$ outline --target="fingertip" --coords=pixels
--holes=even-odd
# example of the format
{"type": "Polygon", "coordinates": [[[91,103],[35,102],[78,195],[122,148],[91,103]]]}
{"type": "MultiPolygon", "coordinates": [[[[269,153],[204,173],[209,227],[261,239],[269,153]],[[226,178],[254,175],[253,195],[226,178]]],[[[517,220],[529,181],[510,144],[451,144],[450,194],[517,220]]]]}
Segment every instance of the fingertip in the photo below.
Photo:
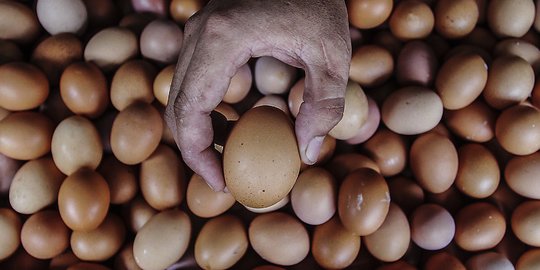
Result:
{"type": "Polygon", "coordinates": [[[323,144],[324,136],[316,136],[311,139],[310,139],[308,144],[306,146],[304,151],[301,151],[301,157],[303,162],[308,165],[312,165],[316,163],[318,159],[319,154],[323,144]]]}

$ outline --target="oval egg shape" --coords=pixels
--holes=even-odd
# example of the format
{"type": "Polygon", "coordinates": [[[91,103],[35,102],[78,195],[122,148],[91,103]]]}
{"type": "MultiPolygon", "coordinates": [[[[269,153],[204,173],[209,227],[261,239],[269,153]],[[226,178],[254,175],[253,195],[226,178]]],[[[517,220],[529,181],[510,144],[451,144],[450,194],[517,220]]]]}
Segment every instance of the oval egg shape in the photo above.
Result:
{"type": "Polygon", "coordinates": [[[49,81],[43,72],[39,69],[31,64],[20,62],[12,62],[0,66],[0,106],[8,110],[13,111],[29,110],[37,107],[45,101],[49,94],[49,81]]]}
{"type": "Polygon", "coordinates": [[[223,213],[233,206],[236,201],[233,196],[229,193],[213,191],[199,175],[193,174],[187,187],[186,196],[186,200],[189,210],[194,214],[200,217],[207,218],[213,217],[223,213]]]}

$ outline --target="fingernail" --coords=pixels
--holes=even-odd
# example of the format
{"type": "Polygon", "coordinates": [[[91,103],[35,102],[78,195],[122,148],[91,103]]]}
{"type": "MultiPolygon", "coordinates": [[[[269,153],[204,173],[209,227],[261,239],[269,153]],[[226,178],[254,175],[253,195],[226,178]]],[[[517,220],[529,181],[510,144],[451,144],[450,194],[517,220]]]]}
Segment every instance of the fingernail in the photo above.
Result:
{"type": "Polygon", "coordinates": [[[324,136],[317,136],[312,139],[308,144],[305,154],[310,163],[310,164],[307,165],[311,165],[313,164],[317,161],[318,157],[324,138],[324,136]]]}
{"type": "Polygon", "coordinates": [[[225,187],[223,190],[223,192],[228,194],[229,193],[231,192],[228,190],[228,187],[225,187]]]}

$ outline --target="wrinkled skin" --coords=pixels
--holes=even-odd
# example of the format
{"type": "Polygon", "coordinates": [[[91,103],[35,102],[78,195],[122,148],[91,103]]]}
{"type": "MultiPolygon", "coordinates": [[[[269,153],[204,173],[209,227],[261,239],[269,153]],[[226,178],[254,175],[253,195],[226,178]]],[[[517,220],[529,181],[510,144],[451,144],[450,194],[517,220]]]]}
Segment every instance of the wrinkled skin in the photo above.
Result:
{"type": "Polygon", "coordinates": [[[202,176],[214,191],[223,190],[225,186],[221,162],[212,147],[213,134],[210,113],[221,101],[228,87],[231,78],[242,65],[246,63],[251,57],[272,56],[288,64],[306,70],[304,101],[295,122],[295,128],[301,159],[308,164],[313,164],[316,160],[324,137],[337,123],[342,117],[344,105],[344,95],[348,76],[351,53],[351,45],[345,1],[341,0],[212,0],[204,8],[189,19],[185,26],[185,37],[173,80],[165,115],[166,121],[172,132],[186,164],[196,173],[202,176]]]}

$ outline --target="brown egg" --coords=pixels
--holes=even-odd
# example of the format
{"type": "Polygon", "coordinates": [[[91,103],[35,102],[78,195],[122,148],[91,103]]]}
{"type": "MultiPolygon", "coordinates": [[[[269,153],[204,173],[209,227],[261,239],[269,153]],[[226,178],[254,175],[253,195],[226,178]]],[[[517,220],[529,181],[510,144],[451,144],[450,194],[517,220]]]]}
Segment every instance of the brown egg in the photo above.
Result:
{"type": "Polygon", "coordinates": [[[86,261],[104,261],[110,258],[115,254],[116,254],[123,244],[126,232],[125,231],[125,227],[121,219],[117,216],[110,213],[96,229],[88,231],[74,231],[71,236],[70,242],[71,248],[76,256],[80,259],[86,261]]]}
{"type": "Polygon", "coordinates": [[[111,26],[117,23],[119,19],[118,17],[119,13],[117,5],[113,1],[107,0],[83,0],[87,8],[88,18],[88,24],[87,31],[92,32],[111,26]]]}
{"type": "Polygon", "coordinates": [[[88,231],[96,229],[102,223],[106,216],[109,208],[110,198],[110,192],[107,183],[102,176],[91,170],[81,169],[70,175],[65,179],[60,188],[58,198],[58,208],[63,221],[70,229],[80,231],[88,231]]]}
{"type": "Polygon", "coordinates": [[[494,60],[490,67],[487,83],[483,92],[483,95],[487,103],[491,106],[497,109],[502,109],[523,101],[530,95],[534,86],[535,76],[534,71],[529,63],[521,57],[515,56],[501,56],[494,60]]]}
{"type": "Polygon", "coordinates": [[[326,167],[328,171],[332,173],[336,180],[340,182],[351,172],[357,169],[366,167],[374,170],[380,172],[378,165],[373,160],[366,156],[361,154],[355,153],[342,153],[344,154],[339,154],[333,157],[332,159],[326,167]]]}
{"type": "Polygon", "coordinates": [[[223,215],[209,220],[201,229],[195,243],[194,251],[197,264],[204,269],[226,269],[230,268],[243,257],[248,247],[248,238],[246,230],[240,219],[237,217],[229,215],[223,215]]]}
{"type": "Polygon", "coordinates": [[[452,215],[444,208],[436,204],[424,204],[416,208],[411,217],[411,237],[415,244],[425,250],[438,250],[444,248],[451,242],[454,237],[455,231],[455,224],[452,215]]]}
{"type": "Polygon", "coordinates": [[[482,270],[486,269],[501,270],[513,270],[515,269],[513,265],[510,260],[503,255],[499,253],[493,252],[487,252],[483,253],[472,256],[474,257],[469,258],[466,264],[468,270],[482,270]]]}
{"type": "Polygon", "coordinates": [[[479,11],[478,6],[475,0],[441,0],[437,2],[435,9],[435,28],[443,37],[451,39],[461,38],[472,32],[477,23],[479,16],[479,11]]]}
{"type": "Polygon", "coordinates": [[[379,86],[386,82],[392,74],[394,69],[394,61],[389,51],[383,47],[375,45],[363,45],[356,49],[352,56],[349,75],[350,79],[358,83],[363,87],[372,87],[379,86]]]}
{"type": "Polygon", "coordinates": [[[137,264],[134,257],[133,252],[133,244],[132,242],[128,242],[117,254],[115,257],[114,264],[114,269],[121,270],[142,270],[137,264]]]}
{"type": "Polygon", "coordinates": [[[13,1],[0,1],[0,39],[12,40],[18,43],[28,43],[34,40],[40,33],[40,25],[36,15],[29,7],[22,3],[13,1]]]}
{"type": "Polygon", "coordinates": [[[340,140],[346,140],[355,136],[367,120],[368,112],[368,103],[367,98],[363,90],[358,83],[349,80],[346,88],[344,110],[342,119],[338,122],[336,126],[330,130],[329,135],[340,140]]]}
{"type": "Polygon", "coordinates": [[[312,167],[305,170],[300,174],[290,194],[291,198],[291,204],[294,212],[298,218],[306,224],[317,225],[324,223],[332,217],[336,211],[336,199],[337,195],[336,184],[334,178],[329,172],[324,169],[316,167],[312,167]]]}
{"type": "Polygon", "coordinates": [[[496,35],[504,37],[506,36],[515,37],[522,37],[530,29],[533,24],[535,17],[535,3],[531,0],[519,0],[515,1],[493,0],[494,1],[489,1],[487,13],[487,21],[491,29],[496,35]]]}
{"type": "Polygon", "coordinates": [[[77,61],[81,61],[83,56],[83,47],[82,43],[76,35],[69,33],[63,33],[51,36],[46,38],[37,45],[32,52],[31,61],[33,63],[44,71],[51,83],[55,85],[58,83],[63,70],[72,63],[77,61]]]}
{"type": "Polygon", "coordinates": [[[363,144],[363,148],[371,159],[375,162],[380,171],[383,176],[392,176],[401,172],[405,167],[407,160],[407,147],[403,137],[387,129],[381,128],[367,141],[363,144]]]}
{"type": "Polygon", "coordinates": [[[491,140],[495,135],[495,123],[497,115],[495,111],[490,107],[481,99],[477,99],[467,106],[458,110],[445,111],[445,122],[447,127],[455,134],[466,140],[479,143],[491,140]]]}
{"type": "Polygon", "coordinates": [[[43,72],[36,67],[30,64],[22,62],[12,62],[0,66],[0,107],[12,111],[19,111],[32,109],[37,107],[45,101],[49,94],[49,83],[47,78],[43,72]]]}
{"type": "Polygon", "coordinates": [[[251,70],[248,64],[245,64],[237,70],[235,75],[231,78],[230,83],[224,97],[223,96],[223,101],[232,104],[237,103],[241,101],[246,97],[250,90],[252,85],[252,75],[251,70]]]}
{"type": "Polygon", "coordinates": [[[218,106],[213,110],[221,114],[225,117],[227,121],[236,121],[238,120],[240,116],[236,110],[235,108],[234,108],[229,104],[222,102],[218,104],[218,106]]]}
{"type": "Polygon", "coordinates": [[[100,264],[95,263],[81,262],[70,266],[65,270],[109,270],[111,269],[107,267],[100,264]]]}
{"type": "Polygon", "coordinates": [[[264,56],[257,59],[255,64],[254,75],[255,83],[257,88],[262,95],[273,94],[284,94],[289,90],[296,77],[297,72],[296,68],[286,64],[275,58],[267,56],[264,56]]]}
{"type": "Polygon", "coordinates": [[[411,146],[410,155],[410,164],[413,174],[420,185],[426,190],[433,193],[441,193],[447,190],[454,183],[458,170],[458,153],[453,143],[447,137],[434,133],[428,133],[418,137],[411,146]]]}
{"type": "Polygon", "coordinates": [[[109,101],[109,92],[107,79],[96,65],[90,62],[76,62],[67,67],[62,74],[60,81],[60,93],[63,101],[68,108],[73,112],[90,118],[94,118],[100,116],[104,112],[108,105],[109,101]]]}
{"type": "Polygon", "coordinates": [[[292,87],[289,92],[288,99],[288,106],[291,113],[293,117],[295,117],[299,114],[300,107],[303,102],[303,98],[305,83],[305,78],[302,78],[296,82],[292,87]]]}
{"type": "Polygon", "coordinates": [[[16,211],[23,214],[34,214],[52,203],[56,202],[60,186],[65,177],[58,169],[51,158],[47,157],[29,161],[22,166],[13,177],[9,192],[9,201],[12,208],[16,211]]]}
{"type": "Polygon", "coordinates": [[[262,214],[254,218],[249,226],[248,234],[251,245],[257,254],[267,261],[274,264],[288,266],[296,264],[300,262],[308,255],[310,246],[310,241],[308,233],[303,224],[293,217],[285,213],[279,212],[274,212],[270,213],[262,214]]]}
{"type": "Polygon", "coordinates": [[[131,60],[121,65],[114,75],[112,81],[110,90],[111,102],[117,110],[121,111],[130,105],[137,102],[151,103],[154,99],[153,90],[153,83],[157,72],[154,66],[146,61],[136,59],[138,60],[131,60]]]}
{"type": "Polygon", "coordinates": [[[482,92],[488,79],[488,66],[479,54],[469,53],[464,53],[451,56],[442,66],[437,75],[435,86],[437,92],[441,98],[445,109],[454,110],[461,109],[471,104],[482,92]]]}
{"type": "Polygon", "coordinates": [[[0,153],[14,159],[25,160],[35,159],[49,152],[51,148],[51,142],[54,130],[54,126],[50,119],[39,113],[29,111],[27,112],[18,112],[12,113],[5,117],[0,123],[0,153]]]}
{"type": "Polygon", "coordinates": [[[435,22],[434,14],[429,5],[424,2],[417,0],[405,0],[399,2],[393,11],[389,21],[389,26],[392,33],[401,40],[419,39],[427,37],[433,30],[435,22]]]}
{"type": "Polygon", "coordinates": [[[500,178],[500,170],[495,156],[484,146],[480,144],[467,144],[461,146],[458,150],[458,157],[459,163],[458,170],[455,182],[455,186],[463,193],[474,198],[485,198],[492,195],[498,187],[500,178]]]}
{"type": "Polygon", "coordinates": [[[208,218],[217,216],[223,213],[233,206],[236,201],[233,196],[229,193],[213,191],[199,175],[193,174],[187,187],[186,197],[186,201],[190,211],[197,216],[204,218],[208,218]]]}
{"type": "MultiPolygon", "coordinates": [[[[328,135],[324,137],[320,152],[317,158],[317,161],[312,165],[319,165],[327,163],[334,155],[336,148],[336,143],[337,145],[336,139],[331,136],[328,135]]],[[[303,162],[302,165],[306,165],[303,162]]],[[[302,170],[304,169],[303,167],[302,170]]]]}
{"type": "Polygon", "coordinates": [[[513,38],[509,38],[498,42],[494,49],[494,53],[496,56],[509,55],[519,56],[528,62],[533,68],[537,73],[540,69],[540,50],[536,45],[529,42],[523,39],[513,38]]]}
{"type": "Polygon", "coordinates": [[[531,249],[521,255],[518,260],[516,264],[516,269],[523,270],[531,270],[538,269],[540,266],[540,249],[531,249]]]}
{"type": "Polygon", "coordinates": [[[68,250],[63,253],[52,258],[49,263],[49,270],[64,270],[68,268],[70,266],[79,263],[80,261],[71,250],[68,250]]]}
{"type": "Polygon", "coordinates": [[[357,134],[353,137],[345,141],[349,144],[359,144],[364,142],[371,138],[375,133],[379,127],[381,115],[380,117],[380,111],[377,104],[371,97],[367,96],[368,102],[368,115],[366,121],[363,126],[359,129],[357,134]]]}
{"type": "Polygon", "coordinates": [[[175,65],[168,65],[159,72],[155,78],[153,84],[153,93],[155,97],[162,105],[166,106],[168,101],[169,92],[170,92],[171,85],[175,70],[175,65]]]}
{"type": "Polygon", "coordinates": [[[111,145],[112,151],[118,160],[126,164],[131,165],[139,163],[146,159],[152,154],[159,144],[163,130],[163,122],[159,112],[151,104],[141,103],[134,103],[119,113],[113,123],[111,131],[111,145]],[[132,147],[136,144],[136,148],[132,147]]]}
{"type": "Polygon", "coordinates": [[[423,41],[412,41],[407,43],[406,43],[400,51],[396,61],[396,74],[397,80],[400,85],[417,85],[426,87],[431,85],[435,79],[438,62],[435,53],[429,44],[423,41]]]}
{"type": "Polygon", "coordinates": [[[425,132],[436,126],[442,118],[443,110],[443,105],[439,96],[433,91],[427,88],[421,87],[406,87],[397,90],[390,94],[384,102],[381,109],[382,120],[389,129],[401,135],[413,135],[425,132]]]}
{"type": "Polygon", "coordinates": [[[389,188],[391,200],[395,203],[400,206],[405,213],[410,213],[424,202],[425,195],[423,189],[418,185],[416,181],[402,176],[398,176],[388,181],[389,188]]]}
{"type": "Polygon", "coordinates": [[[140,38],[140,46],[141,54],[145,57],[157,61],[157,62],[169,64],[177,61],[180,50],[183,40],[183,32],[177,24],[169,20],[158,19],[149,23],[142,32],[140,38]]]}
{"type": "Polygon", "coordinates": [[[182,201],[185,195],[185,174],[183,165],[175,152],[168,146],[161,144],[157,148],[148,158],[141,163],[139,176],[141,193],[150,206],[158,210],[162,210],[179,205],[182,201]]]}
{"type": "Polygon", "coordinates": [[[272,212],[280,209],[287,205],[290,201],[290,196],[288,193],[288,195],[273,205],[266,207],[262,208],[258,208],[250,207],[244,205],[245,208],[251,212],[259,214],[272,212]]]}
{"type": "Polygon", "coordinates": [[[21,231],[21,242],[25,250],[32,256],[39,259],[50,259],[62,253],[69,245],[69,237],[70,231],[63,222],[59,214],[56,210],[45,210],[32,215],[25,222],[21,231]]]}
{"type": "Polygon", "coordinates": [[[515,235],[519,240],[528,245],[536,247],[540,247],[540,232],[539,228],[540,220],[540,202],[531,200],[532,201],[526,201],[521,204],[513,211],[511,219],[511,224],[512,230],[515,235]]]}
{"type": "Polygon", "coordinates": [[[139,231],[139,229],[143,227],[149,219],[159,212],[153,208],[146,202],[142,196],[138,196],[131,200],[126,207],[126,222],[132,231],[135,232],[139,231]]]}
{"type": "Polygon", "coordinates": [[[502,239],[505,233],[506,227],[505,218],[499,210],[491,204],[483,202],[476,202],[466,206],[459,211],[456,217],[456,232],[454,240],[459,247],[467,251],[477,251],[489,249],[495,247],[502,239]]]}
{"type": "Polygon", "coordinates": [[[534,107],[526,105],[516,105],[504,110],[499,116],[496,122],[495,131],[496,138],[500,145],[507,151],[515,155],[526,155],[534,153],[540,149],[540,111],[534,107]]]}
{"type": "Polygon", "coordinates": [[[264,106],[271,106],[279,109],[284,112],[287,116],[290,116],[290,112],[287,104],[283,98],[283,97],[274,94],[270,94],[264,96],[257,101],[253,106],[253,107],[264,106]]]}
{"type": "Polygon", "coordinates": [[[368,235],[376,231],[384,221],[389,209],[390,201],[390,196],[388,186],[384,178],[380,174],[373,170],[368,168],[360,168],[349,174],[343,181],[340,187],[338,195],[338,212],[341,221],[346,228],[357,235],[368,235]]]}
{"type": "Polygon", "coordinates": [[[110,200],[111,204],[123,204],[129,202],[134,198],[138,191],[139,186],[135,168],[124,164],[118,161],[114,156],[110,155],[105,157],[99,166],[98,171],[104,178],[107,181],[110,192],[110,200]]]}
{"type": "Polygon", "coordinates": [[[274,204],[287,195],[292,188],[298,176],[301,163],[293,127],[287,116],[277,108],[266,106],[260,106],[252,109],[243,114],[234,127],[227,140],[223,155],[223,166],[226,185],[235,199],[246,206],[258,208],[266,207],[274,204]]]}
{"type": "Polygon", "coordinates": [[[393,1],[389,0],[378,1],[376,0],[352,0],[347,2],[347,7],[349,20],[352,26],[362,29],[369,29],[374,28],[382,24],[390,15],[392,11],[393,5],[393,1]]]}
{"type": "Polygon", "coordinates": [[[22,225],[21,220],[17,213],[12,210],[8,208],[0,208],[0,230],[4,236],[0,240],[0,261],[10,257],[18,248],[20,244],[20,236],[22,225]]]}
{"type": "Polygon", "coordinates": [[[518,194],[527,198],[534,199],[540,199],[540,186],[536,178],[540,171],[540,152],[535,153],[530,155],[513,157],[506,165],[504,172],[506,182],[511,189],[518,194]]]}
{"type": "Polygon", "coordinates": [[[424,265],[424,270],[466,270],[466,269],[462,262],[452,254],[443,251],[430,256],[424,265]]]}
{"type": "Polygon", "coordinates": [[[89,62],[92,61],[105,71],[107,72],[114,69],[127,60],[136,56],[139,50],[138,41],[136,35],[128,29],[121,27],[110,27],[104,29],[93,35],[86,45],[84,52],[84,59],[89,62]]]}
{"type": "Polygon", "coordinates": [[[391,202],[387,216],[386,217],[381,225],[376,231],[369,235],[363,236],[363,242],[369,252],[376,258],[385,262],[392,262],[401,258],[406,252],[409,246],[411,237],[409,224],[406,216],[402,210],[395,204],[391,202]]]}
{"type": "Polygon", "coordinates": [[[203,7],[203,1],[199,0],[171,0],[169,8],[170,14],[174,21],[184,24],[190,17],[203,7]]]}
{"type": "Polygon", "coordinates": [[[136,234],[133,245],[133,252],[137,265],[144,269],[164,269],[181,258],[187,249],[191,234],[191,226],[190,219],[185,213],[180,210],[173,209],[161,212],[150,219],[136,234]]]}
{"type": "Polygon", "coordinates": [[[316,262],[322,267],[326,269],[343,269],[351,265],[358,255],[361,247],[361,241],[360,237],[347,230],[341,223],[340,218],[336,216],[323,224],[316,226],[313,232],[313,236],[311,252],[316,262]]]}
{"type": "Polygon", "coordinates": [[[99,134],[92,122],[81,116],[72,116],[62,121],[56,128],[52,137],[51,148],[51,153],[56,165],[64,174],[69,175],[81,168],[96,169],[101,161],[103,153],[102,146],[99,134]]]}

